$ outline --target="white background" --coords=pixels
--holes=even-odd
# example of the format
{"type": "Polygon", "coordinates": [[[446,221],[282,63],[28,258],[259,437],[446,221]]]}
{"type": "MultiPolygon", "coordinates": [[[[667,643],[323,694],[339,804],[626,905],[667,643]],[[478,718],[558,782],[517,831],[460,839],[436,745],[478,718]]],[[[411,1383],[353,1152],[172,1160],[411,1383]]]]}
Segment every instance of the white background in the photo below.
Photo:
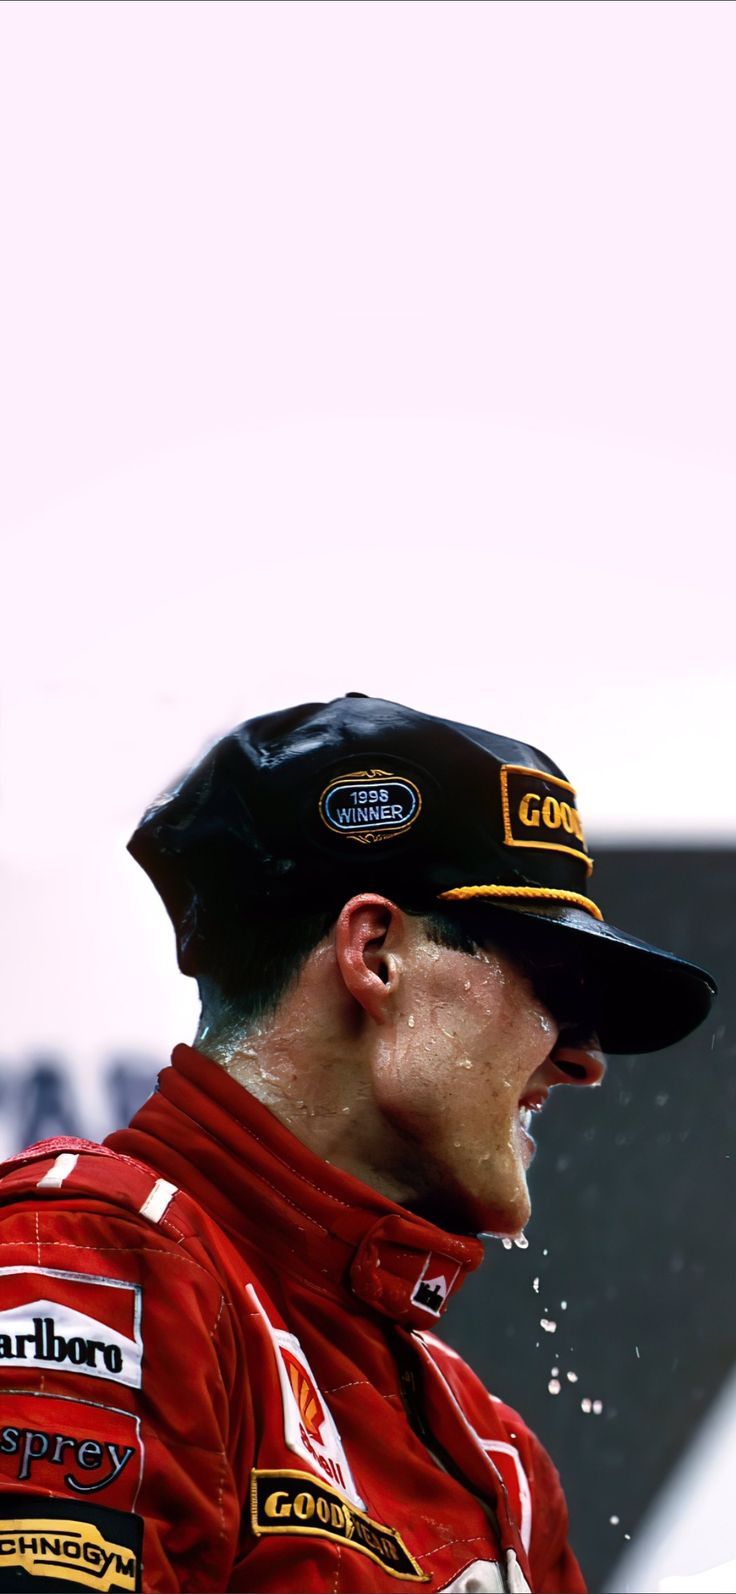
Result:
{"type": "Polygon", "coordinates": [[[361,689],[537,742],[572,775],[592,837],[734,839],[733,635],[736,382],[734,173],[736,12],[730,3],[444,3],[310,3],[6,3],[0,12],[0,479],[2,610],[0,633],[0,962],[2,1054],[19,1064],[33,1046],[56,1047],[83,1073],[91,1113],[98,1060],[117,1045],[162,1057],[194,1028],[193,990],[175,975],[171,935],[152,890],[123,849],[143,806],[219,732],[254,713],[361,689]]]}

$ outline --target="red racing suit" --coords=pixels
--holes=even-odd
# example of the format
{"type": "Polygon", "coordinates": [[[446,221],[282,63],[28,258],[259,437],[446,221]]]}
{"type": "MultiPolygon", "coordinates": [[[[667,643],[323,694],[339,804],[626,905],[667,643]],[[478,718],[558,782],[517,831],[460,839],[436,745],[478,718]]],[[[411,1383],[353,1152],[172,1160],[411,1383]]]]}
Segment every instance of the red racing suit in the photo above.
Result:
{"type": "Polygon", "coordinates": [[[341,1594],[410,1589],[576,1594],[586,1586],[567,1541],[567,1512],[558,1474],[536,1437],[431,1331],[464,1277],[482,1258],[480,1242],[444,1233],[316,1157],[220,1067],[182,1045],[130,1126],[100,1145],[68,1138],[43,1142],[4,1165],[0,1186],[0,1587],[167,1591],[324,1591],[341,1594]]]}

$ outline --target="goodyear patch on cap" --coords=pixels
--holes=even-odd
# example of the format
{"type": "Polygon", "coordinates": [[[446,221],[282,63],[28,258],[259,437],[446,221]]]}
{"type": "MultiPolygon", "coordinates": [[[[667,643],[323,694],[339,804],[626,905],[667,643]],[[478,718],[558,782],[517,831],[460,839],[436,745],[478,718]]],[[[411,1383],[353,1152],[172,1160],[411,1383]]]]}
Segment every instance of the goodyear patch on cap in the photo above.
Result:
{"type": "Polygon", "coordinates": [[[422,795],[413,780],[380,769],[354,771],[335,777],[320,795],[319,812],[324,824],[332,831],[362,844],[381,842],[405,832],[416,822],[422,807],[422,795]]]}
{"type": "Polygon", "coordinates": [[[566,782],[545,772],[522,766],[504,765],[500,771],[505,843],[512,847],[545,848],[565,852],[581,858],[590,872],[593,865],[588,853],[581,819],[577,810],[575,789],[566,782]]]}

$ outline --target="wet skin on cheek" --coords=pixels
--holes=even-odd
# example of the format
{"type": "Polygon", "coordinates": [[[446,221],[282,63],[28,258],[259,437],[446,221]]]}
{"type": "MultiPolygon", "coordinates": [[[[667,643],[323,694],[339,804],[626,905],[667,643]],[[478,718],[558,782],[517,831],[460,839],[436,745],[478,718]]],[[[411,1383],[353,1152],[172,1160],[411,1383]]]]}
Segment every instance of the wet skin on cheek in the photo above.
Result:
{"type": "Polygon", "coordinates": [[[424,1168],[425,1188],[417,1191],[420,1202],[478,1232],[517,1233],[528,1219],[530,1208],[525,1174],[534,1149],[520,1127],[518,1104],[532,1074],[548,1057],[558,1035],[555,1023],[535,997],[525,976],[502,954],[478,953],[475,957],[443,949],[441,961],[430,946],[426,956],[417,955],[410,1012],[404,1012],[383,1044],[376,1081],[380,1109],[412,1146],[418,1166],[424,1168]]]}

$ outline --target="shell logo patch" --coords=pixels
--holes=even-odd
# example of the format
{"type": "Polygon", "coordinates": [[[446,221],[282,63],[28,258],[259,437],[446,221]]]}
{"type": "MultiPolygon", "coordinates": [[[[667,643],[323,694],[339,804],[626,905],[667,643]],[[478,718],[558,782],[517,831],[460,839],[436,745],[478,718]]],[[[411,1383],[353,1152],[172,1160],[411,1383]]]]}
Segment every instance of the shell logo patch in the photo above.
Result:
{"type": "Polygon", "coordinates": [[[523,766],[504,765],[500,773],[505,842],[508,846],[561,851],[580,858],[590,873],[593,865],[588,852],[581,819],[576,806],[576,793],[569,783],[542,771],[523,766]]]}
{"type": "Polygon", "coordinates": [[[364,1502],[357,1490],[339,1432],[326,1400],[318,1389],[314,1375],[299,1340],[291,1332],[273,1325],[253,1286],[248,1284],[245,1289],[259,1315],[272,1346],[282,1401],[284,1442],[288,1450],[306,1464],[319,1479],[338,1489],[349,1502],[360,1510],[364,1510],[364,1502]]]}
{"type": "Polygon", "coordinates": [[[377,843],[406,832],[418,819],[422,806],[422,795],[413,780],[378,769],[354,771],[337,777],[323,791],[319,800],[319,815],[329,830],[362,844],[377,843]]]}
{"type": "Polygon", "coordinates": [[[326,1415],[315,1386],[308,1376],[304,1366],[285,1345],[281,1345],[280,1350],[305,1430],[311,1440],[321,1443],[321,1431],[326,1420],[326,1415]]]}

